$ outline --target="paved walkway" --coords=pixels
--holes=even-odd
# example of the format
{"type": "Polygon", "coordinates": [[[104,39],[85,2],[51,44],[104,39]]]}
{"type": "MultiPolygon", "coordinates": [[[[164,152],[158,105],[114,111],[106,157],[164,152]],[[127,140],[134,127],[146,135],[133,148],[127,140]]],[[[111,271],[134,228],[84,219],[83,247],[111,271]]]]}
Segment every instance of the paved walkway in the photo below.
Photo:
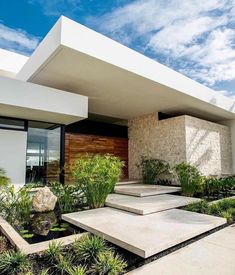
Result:
{"type": "Polygon", "coordinates": [[[175,252],[139,268],[128,273],[128,275],[177,275],[235,275],[235,225],[233,225],[208,236],[175,252]]]}
{"type": "Polygon", "coordinates": [[[92,233],[100,236],[111,242],[144,258],[150,257],[167,249],[197,236],[226,223],[225,219],[217,217],[195,213],[175,208],[189,204],[198,200],[198,199],[169,194],[170,193],[180,191],[180,187],[164,186],[159,185],[128,184],[117,186],[114,190],[119,194],[112,194],[108,197],[107,202],[108,207],[67,214],[61,217],[66,221],[92,233]]]}

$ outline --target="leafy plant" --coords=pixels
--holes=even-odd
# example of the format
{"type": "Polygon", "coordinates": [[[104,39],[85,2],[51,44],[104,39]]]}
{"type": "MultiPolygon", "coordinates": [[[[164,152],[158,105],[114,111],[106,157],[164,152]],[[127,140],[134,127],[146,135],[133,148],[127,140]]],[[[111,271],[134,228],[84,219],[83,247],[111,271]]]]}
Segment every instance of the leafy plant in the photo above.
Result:
{"type": "Polygon", "coordinates": [[[235,218],[235,199],[227,198],[228,199],[223,199],[217,202],[207,203],[209,202],[203,201],[195,203],[189,205],[184,208],[185,209],[189,211],[206,214],[211,215],[213,215],[226,218],[229,222],[234,220],[235,218]]]}
{"type": "Polygon", "coordinates": [[[62,274],[66,274],[68,269],[73,265],[73,255],[72,255],[68,253],[66,256],[63,256],[61,253],[59,256],[56,263],[55,264],[56,269],[62,274]]]}
{"type": "Polygon", "coordinates": [[[29,239],[33,238],[34,234],[32,234],[26,233],[28,234],[24,234],[21,236],[25,239],[29,239]]]}
{"type": "Polygon", "coordinates": [[[67,270],[66,270],[69,275],[85,275],[86,273],[86,269],[84,267],[80,266],[71,266],[73,267],[68,267],[67,270]]]}
{"type": "Polygon", "coordinates": [[[0,212],[1,214],[10,224],[15,226],[28,223],[30,219],[30,215],[32,207],[32,198],[30,197],[29,190],[23,187],[18,190],[15,189],[14,185],[9,185],[0,190],[0,212]]]}
{"type": "Polygon", "coordinates": [[[152,158],[148,158],[142,155],[141,160],[139,167],[141,168],[141,170],[143,181],[144,183],[149,184],[154,184],[158,176],[164,173],[169,172],[170,168],[169,163],[166,161],[158,159],[152,158]]]}
{"type": "Polygon", "coordinates": [[[86,235],[80,239],[74,241],[74,242],[72,246],[75,253],[77,257],[86,262],[91,263],[95,262],[96,259],[99,253],[109,250],[109,248],[107,246],[105,241],[101,238],[97,236],[92,236],[86,235]]]}
{"type": "Polygon", "coordinates": [[[19,274],[21,272],[26,272],[30,270],[31,269],[31,265],[29,260],[27,256],[21,252],[19,251],[10,250],[0,255],[0,274],[4,274],[11,275],[19,274]]]}
{"type": "Polygon", "coordinates": [[[10,179],[6,176],[6,173],[4,169],[0,168],[0,187],[5,187],[10,183],[10,179]]]}
{"type": "Polygon", "coordinates": [[[64,185],[58,182],[52,182],[51,185],[51,191],[57,196],[58,200],[59,210],[60,208],[61,213],[68,213],[76,211],[83,208],[85,204],[84,201],[84,195],[83,195],[81,190],[78,185],[64,185]]]}
{"type": "Polygon", "coordinates": [[[48,249],[44,252],[45,254],[46,259],[50,262],[53,263],[57,262],[59,258],[62,253],[63,249],[62,242],[53,241],[49,243],[49,245],[48,249]]]}
{"type": "Polygon", "coordinates": [[[203,184],[203,178],[198,170],[195,166],[182,162],[174,167],[174,169],[177,175],[181,185],[182,190],[182,194],[186,196],[194,196],[195,193],[199,193],[203,191],[203,187],[202,182],[203,184]]]}
{"type": "Polygon", "coordinates": [[[235,194],[235,178],[233,177],[228,177],[224,178],[206,178],[204,182],[204,195],[208,197],[216,198],[225,197],[235,194]]]}
{"type": "Polygon", "coordinates": [[[92,270],[95,272],[101,275],[109,274],[110,275],[115,275],[122,274],[127,265],[120,257],[119,255],[114,255],[114,252],[112,251],[108,251],[100,253],[99,253],[96,261],[94,265],[93,263],[92,270]]]}
{"type": "Polygon", "coordinates": [[[123,164],[123,162],[118,158],[109,154],[103,155],[97,155],[85,154],[87,155],[80,156],[75,162],[71,169],[72,174],[75,180],[76,180],[77,186],[81,189],[84,194],[88,204],[92,208],[96,208],[103,207],[106,199],[109,193],[113,191],[115,185],[119,178],[123,164]]]}

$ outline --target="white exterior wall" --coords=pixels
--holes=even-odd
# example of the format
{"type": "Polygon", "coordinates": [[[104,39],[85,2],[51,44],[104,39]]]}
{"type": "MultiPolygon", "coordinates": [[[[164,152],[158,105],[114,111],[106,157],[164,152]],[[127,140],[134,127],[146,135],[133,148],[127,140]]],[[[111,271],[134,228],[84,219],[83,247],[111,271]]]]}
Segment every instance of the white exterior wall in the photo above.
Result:
{"type": "Polygon", "coordinates": [[[25,183],[26,163],[26,156],[27,136],[27,132],[22,131],[6,130],[0,129],[0,167],[6,171],[7,175],[11,180],[11,182],[18,185],[25,183]]]}

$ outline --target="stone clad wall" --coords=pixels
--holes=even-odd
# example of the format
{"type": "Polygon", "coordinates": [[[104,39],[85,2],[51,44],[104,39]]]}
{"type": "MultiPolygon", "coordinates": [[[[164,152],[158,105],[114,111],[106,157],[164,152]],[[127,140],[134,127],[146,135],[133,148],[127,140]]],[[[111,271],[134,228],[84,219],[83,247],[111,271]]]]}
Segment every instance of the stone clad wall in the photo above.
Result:
{"type": "Polygon", "coordinates": [[[231,142],[230,131],[228,127],[189,116],[181,116],[158,121],[157,113],[145,116],[136,118],[129,120],[129,178],[140,178],[139,170],[137,166],[139,164],[142,155],[166,160],[173,166],[183,161],[189,162],[197,166],[204,175],[213,175],[230,174],[232,165],[231,142]]]}
{"type": "Polygon", "coordinates": [[[157,113],[129,120],[128,127],[129,125],[129,130],[128,134],[129,138],[129,178],[140,178],[139,170],[137,166],[140,162],[141,156],[143,155],[156,158],[163,159],[169,162],[172,166],[182,161],[186,161],[185,133],[185,117],[183,116],[172,118],[165,120],[158,121],[157,113]]]}
{"type": "Polygon", "coordinates": [[[229,127],[188,116],[185,116],[186,138],[186,145],[187,161],[193,164],[198,167],[201,172],[206,175],[211,175],[232,174],[232,159],[231,138],[230,131],[229,127]]]}

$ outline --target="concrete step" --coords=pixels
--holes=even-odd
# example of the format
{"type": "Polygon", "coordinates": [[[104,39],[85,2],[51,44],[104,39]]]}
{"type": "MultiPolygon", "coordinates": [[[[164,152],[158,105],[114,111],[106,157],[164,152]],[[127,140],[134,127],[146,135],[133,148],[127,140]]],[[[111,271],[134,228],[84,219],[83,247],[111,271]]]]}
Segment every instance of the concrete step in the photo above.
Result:
{"type": "Polygon", "coordinates": [[[133,184],[137,184],[141,183],[141,180],[122,180],[124,181],[120,181],[116,183],[116,186],[128,185],[133,184]]]}
{"type": "Polygon", "coordinates": [[[183,242],[224,224],[226,223],[226,219],[187,211],[178,209],[173,209],[143,216],[107,207],[103,208],[95,209],[67,214],[62,215],[62,219],[70,223],[94,234],[102,237],[108,241],[127,250],[144,258],[147,258],[151,256],[183,242]]]}
{"type": "Polygon", "coordinates": [[[183,206],[200,201],[200,199],[182,196],[173,195],[167,194],[153,196],[143,197],[138,197],[116,194],[110,194],[106,201],[106,206],[134,213],[141,215],[145,215],[148,214],[162,211],[183,206]]]}
{"type": "Polygon", "coordinates": [[[115,189],[115,193],[120,194],[132,196],[141,197],[152,196],[156,195],[172,193],[179,192],[181,189],[181,187],[168,186],[162,185],[157,185],[137,184],[126,184],[128,185],[116,186],[115,189]]]}

